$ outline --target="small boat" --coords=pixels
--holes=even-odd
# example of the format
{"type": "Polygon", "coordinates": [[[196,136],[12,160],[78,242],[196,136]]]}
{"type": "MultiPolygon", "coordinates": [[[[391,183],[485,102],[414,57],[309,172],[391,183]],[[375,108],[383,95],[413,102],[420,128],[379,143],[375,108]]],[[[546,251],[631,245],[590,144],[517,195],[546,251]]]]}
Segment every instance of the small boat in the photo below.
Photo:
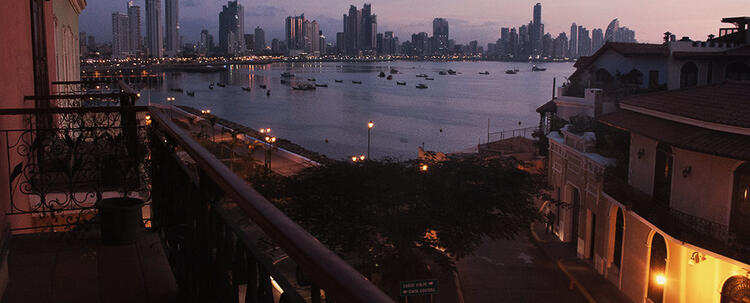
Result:
{"type": "Polygon", "coordinates": [[[282,75],[281,76],[285,78],[290,78],[294,76],[294,74],[292,74],[289,72],[284,72],[280,74],[282,75]]]}
{"type": "Polygon", "coordinates": [[[214,85],[212,83],[210,86],[209,84],[209,89],[213,90],[214,89],[214,85]]]}
{"type": "Polygon", "coordinates": [[[226,84],[222,83],[221,84],[220,82],[216,84],[217,86],[222,87],[226,87],[226,84]]]}
{"type": "Polygon", "coordinates": [[[419,84],[415,87],[419,89],[424,89],[428,88],[428,86],[424,84],[419,84]]]}
{"type": "Polygon", "coordinates": [[[456,75],[456,71],[451,69],[450,69],[446,72],[450,75],[456,75]]]}
{"type": "Polygon", "coordinates": [[[333,80],[337,83],[341,83],[344,81],[342,80],[333,80]]]}
{"type": "Polygon", "coordinates": [[[386,79],[388,80],[392,80],[392,75],[388,75],[386,79]]]}
{"type": "Polygon", "coordinates": [[[546,68],[538,67],[535,65],[532,66],[532,71],[536,72],[537,71],[546,71],[546,68]]]}
{"type": "Polygon", "coordinates": [[[446,75],[449,74],[445,71],[441,71],[440,70],[439,75],[446,75]]]}
{"type": "Polygon", "coordinates": [[[189,96],[193,97],[195,96],[195,92],[193,91],[188,91],[185,93],[189,96]]]}
{"type": "Polygon", "coordinates": [[[425,74],[417,74],[416,77],[425,77],[423,78],[429,77],[425,74]]]}
{"type": "Polygon", "coordinates": [[[399,85],[406,85],[406,82],[398,82],[397,80],[396,84],[399,85]]]}
{"type": "Polygon", "coordinates": [[[506,70],[505,73],[508,74],[516,74],[517,72],[516,70],[508,69],[510,70],[506,70]]]}
{"type": "Polygon", "coordinates": [[[381,71],[378,75],[378,77],[382,77],[381,78],[386,76],[384,72],[381,71]]]}
{"type": "Polygon", "coordinates": [[[267,85],[263,84],[258,86],[261,88],[264,89],[268,88],[267,87],[267,85]]]}
{"type": "Polygon", "coordinates": [[[426,77],[425,80],[434,80],[434,78],[428,77],[426,77]]]}
{"type": "Polygon", "coordinates": [[[271,95],[271,91],[269,90],[267,90],[266,95],[269,96],[271,95]]]}
{"type": "Polygon", "coordinates": [[[248,91],[251,91],[251,88],[249,87],[242,87],[242,90],[250,92],[248,91]]]}
{"type": "Polygon", "coordinates": [[[303,83],[293,87],[294,90],[315,90],[316,88],[315,86],[307,83],[303,83]]]}
{"type": "Polygon", "coordinates": [[[317,81],[316,80],[315,78],[309,78],[306,80],[313,82],[317,81]]]}
{"type": "Polygon", "coordinates": [[[485,72],[479,72],[479,74],[483,75],[487,75],[491,74],[487,71],[483,71],[485,72]]]}
{"type": "Polygon", "coordinates": [[[170,91],[178,92],[182,93],[183,91],[183,89],[179,88],[170,88],[170,91]]]}
{"type": "Polygon", "coordinates": [[[315,86],[318,87],[328,87],[328,85],[326,84],[317,84],[316,82],[315,86]]]}
{"type": "Polygon", "coordinates": [[[399,71],[397,69],[393,68],[391,68],[390,71],[391,74],[397,74],[399,71]]]}
{"type": "Polygon", "coordinates": [[[288,80],[282,79],[280,81],[281,84],[287,84],[290,82],[286,81],[288,80]]]}
{"type": "Polygon", "coordinates": [[[362,84],[362,81],[352,81],[353,84],[362,84]]]}

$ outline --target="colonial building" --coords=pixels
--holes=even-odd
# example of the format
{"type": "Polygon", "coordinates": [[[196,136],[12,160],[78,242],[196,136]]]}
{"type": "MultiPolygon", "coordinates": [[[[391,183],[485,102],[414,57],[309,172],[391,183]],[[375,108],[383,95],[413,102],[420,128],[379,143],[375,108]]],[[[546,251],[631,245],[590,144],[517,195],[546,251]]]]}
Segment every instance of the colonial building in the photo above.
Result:
{"type": "Polygon", "coordinates": [[[737,24],[733,39],[725,38],[729,33],[705,42],[667,40],[663,45],[608,43],[593,56],[579,61],[571,83],[561,90],[561,95],[539,109],[543,116],[543,125],[549,132],[549,181],[554,186],[553,195],[563,203],[549,208],[555,215],[554,232],[561,241],[571,243],[571,249],[634,302],[748,302],[750,296],[750,139],[750,82],[744,82],[750,61],[750,53],[744,39],[748,32],[746,18],[724,19],[737,24]],[[577,94],[566,94],[566,89],[581,89],[577,94]],[[555,126],[568,122],[562,129],[555,126]],[[650,88],[657,91],[641,93],[650,88]]]}

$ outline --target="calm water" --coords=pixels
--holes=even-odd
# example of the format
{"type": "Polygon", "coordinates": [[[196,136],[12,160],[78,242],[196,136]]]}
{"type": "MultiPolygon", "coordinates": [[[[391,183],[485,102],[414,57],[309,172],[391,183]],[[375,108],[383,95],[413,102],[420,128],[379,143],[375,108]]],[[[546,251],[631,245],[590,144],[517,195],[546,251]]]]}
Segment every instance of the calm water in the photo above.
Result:
{"type": "Polygon", "coordinates": [[[375,158],[392,157],[403,159],[416,158],[418,146],[424,144],[426,149],[445,152],[465,150],[486,141],[488,117],[491,131],[534,126],[540,121],[535,109],[550,100],[554,76],[559,84],[574,71],[571,63],[552,63],[539,65],[547,68],[547,72],[530,72],[531,65],[496,62],[398,62],[373,63],[320,63],[272,64],[260,66],[237,65],[222,73],[167,73],[163,85],[144,92],[143,98],[155,103],[162,102],[169,96],[176,97],[176,104],[210,109],[213,114],[257,129],[270,127],[276,136],[288,139],[309,149],[339,159],[365,153],[367,148],[367,122],[372,119],[375,124],[371,136],[371,156],[375,158]],[[307,78],[313,78],[329,87],[310,91],[298,91],[280,82],[283,70],[296,74],[291,83],[310,83],[307,78]],[[391,81],[376,76],[381,70],[388,74],[392,66],[400,71],[391,81]],[[169,91],[172,86],[195,92],[195,97],[169,91]],[[459,71],[459,75],[438,75],[439,71],[449,69],[459,71]],[[515,66],[521,70],[517,75],[508,75],[503,72],[515,66]],[[208,88],[210,82],[225,82],[227,87],[208,88]],[[428,74],[434,81],[415,77],[421,73],[428,74]],[[428,89],[414,88],[419,82],[428,85],[428,89]],[[397,86],[395,81],[406,81],[406,86],[397,86]],[[267,97],[262,84],[272,91],[267,97]],[[481,75],[477,72],[488,70],[491,75],[481,75]],[[243,91],[241,87],[252,87],[252,92],[243,91]],[[353,79],[363,84],[352,84],[353,79]],[[338,78],[344,83],[334,83],[338,78]]]}

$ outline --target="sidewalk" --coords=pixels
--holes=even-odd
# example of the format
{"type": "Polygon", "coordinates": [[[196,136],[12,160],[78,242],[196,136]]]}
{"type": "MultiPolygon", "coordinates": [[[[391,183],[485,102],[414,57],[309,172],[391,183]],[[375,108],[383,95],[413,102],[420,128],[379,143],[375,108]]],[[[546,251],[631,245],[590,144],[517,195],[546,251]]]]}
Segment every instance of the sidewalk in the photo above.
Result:
{"type": "Polygon", "coordinates": [[[573,244],[560,242],[554,235],[546,233],[545,229],[543,224],[534,222],[531,227],[531,234],[534,244],[538,247],[551,259],[556,260],[557,267],[570,279],[570,288],[576,288],[586,298],[588,302],[611,302],[615,303],[624,302],[632,302],[620,290],[603,276],[598,273],[591,265],[577,258],[573,244]]]}

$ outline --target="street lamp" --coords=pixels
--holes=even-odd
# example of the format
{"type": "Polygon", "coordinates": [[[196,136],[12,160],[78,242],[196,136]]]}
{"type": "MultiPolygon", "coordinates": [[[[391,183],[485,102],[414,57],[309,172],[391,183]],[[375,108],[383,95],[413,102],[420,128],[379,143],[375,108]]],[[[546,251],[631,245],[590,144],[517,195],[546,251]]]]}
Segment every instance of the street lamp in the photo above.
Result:
{"type": "Polygon", "coordinates": [[[421,164],[420,167],[420,171],[424,172],[428,171],[428,165],[426,164],[421,164]]]}
{"type": "Polygon", "coordinates": [[[374,124],[372,120],[370,120],[367,125],[368,127],[368,139],[367,154],[368,159],[370,156],[371,135],[371,130],[374,126],[374,124]]]}
{"type": "MultiPolygon", "coordinates": [[[[173,107],[173,104],[172,104],[175,100],[177,98],[173,97],[167,97],[166,100],[167,104],[168,104],[172,107],[173,107]]],[[[170,108],[170,120],[172,120],[172,113],[174,110],[173,108],[170,108]]]]}
{"type": "Polygon", "coordinates": [[[270,173],[271,169],[271,152],[273,148],[273,144],[277,141],[276,137],[269,136],[265,136],[265,141],[271,146],[266,148],[265,158],[266,166],[266,174],[270,173]]]}
{"type": "Polygon", "coordinates": [[[354,162],[363,162],[366,158],[366,156],[364,155],[358,155],[360,156],[355,155],[351,157],[353,163],[354,162]]]}
{"type": "Polygon", "coordinates": [[[262,134],[267,134],[271,132],[271,128],[262,128],[258,131],[262,134]]]}

